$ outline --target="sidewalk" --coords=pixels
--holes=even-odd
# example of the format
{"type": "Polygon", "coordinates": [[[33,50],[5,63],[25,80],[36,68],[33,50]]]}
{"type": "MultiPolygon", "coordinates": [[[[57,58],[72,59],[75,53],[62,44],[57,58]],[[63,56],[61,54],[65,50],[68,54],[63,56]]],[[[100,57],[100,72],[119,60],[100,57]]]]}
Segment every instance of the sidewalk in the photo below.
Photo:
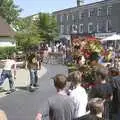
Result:
{"type": "MultiPolygon", "coordinates": [[[[30,79],[29,76],[29,71],[26,69],[18,69],[16,75],[16,79],[14,80],[15,84],[15,86],[16,88],[21,87],[25,87],[29,85],[30,80],[28,79],[30,79]]],[[[6,89],[7,90],[9,90],[9,81],[6,79],[2,86],[0,86],[0,98],[5,96],[6,89]]],[[[43,65],[40,70],[38,72],[38,77],[41,78],[47,71],[47,70],[43,65]]],[[[1,69],[0,72],[1,74],[1,69]]]]}

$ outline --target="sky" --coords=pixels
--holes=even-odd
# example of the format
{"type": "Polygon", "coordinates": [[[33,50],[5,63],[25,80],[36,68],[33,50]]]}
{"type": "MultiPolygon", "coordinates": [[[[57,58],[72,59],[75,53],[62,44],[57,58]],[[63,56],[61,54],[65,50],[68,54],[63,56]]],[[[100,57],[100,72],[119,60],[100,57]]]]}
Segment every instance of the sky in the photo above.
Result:
{"type": "MultiPolygon", "coordinates": [[[[64,9],[72,7],[75,7],[76,5],[76,1],[78,0],[14,0],[15,4],[21,6],[19,7],[23,9],[23,10],[20,15],[22,17],[24,17],[39,13],[40,12],[42,12],[51,13],[55,11],[64,9]]],[[[101,0],[85,0],[85,4],[99,1],[101,0]]]]}

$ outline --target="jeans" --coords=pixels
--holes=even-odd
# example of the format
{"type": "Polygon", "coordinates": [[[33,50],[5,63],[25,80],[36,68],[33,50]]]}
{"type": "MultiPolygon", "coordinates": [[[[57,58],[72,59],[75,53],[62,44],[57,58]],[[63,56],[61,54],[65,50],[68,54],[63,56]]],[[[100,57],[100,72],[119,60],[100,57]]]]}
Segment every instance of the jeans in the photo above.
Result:
{"type": "Polygon", "coordinates": [[[29,70],[30,74],[30,85],[37,85],[38,79],[37,70],[35,69],[31,69],[29,70]]]}
{"type": "Polygon", "coordinates": [[[3,70],[1,75],[1,79],[4,81],[7,77],[9,81],[9,83],[10,89],[14,89],[14,82],[12,77],[12,73],[11,70],[3,70]]]}

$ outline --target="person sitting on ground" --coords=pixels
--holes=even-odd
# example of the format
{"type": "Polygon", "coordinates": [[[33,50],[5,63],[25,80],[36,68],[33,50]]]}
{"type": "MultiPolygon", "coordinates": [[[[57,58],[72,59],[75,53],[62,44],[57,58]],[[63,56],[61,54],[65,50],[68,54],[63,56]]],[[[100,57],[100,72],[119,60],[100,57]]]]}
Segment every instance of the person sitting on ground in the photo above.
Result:
{"type": "Polygon", "coordinates": [[[65,91],[64,92],[65,85],[66,87],[67,77],[65,75],[61,74],[57,74],[53,79],[54,81],[54,85],[57,91],[57,94],[53,96],[48,99],[48,102],[45,108],[46,109],[42,111],[44,112],[38,112],[38,113],[35,120],[41,120],[45,118],[45,120],[48,116],[50,120],[73,120],[74,116],[75,107],[74,103],[70,97],[68,96],[67,95],[65,91]]]}
{"type": "Polygon", "coordinates": [[[70,79],[69,82],[70,80],[73,86],[73,88],[71,92],[70,91],[70,96],[73,100],[75,104],[75,109],[76,107],[75,112],[75,119],[77,119],[86,114],[86,109],[88,101],[88,96],[85,90],[81,85],[82,75],[82,73],[78,71],[74,71],[76,72],[73,72],[68,75],[68,79],[70,79]]]}

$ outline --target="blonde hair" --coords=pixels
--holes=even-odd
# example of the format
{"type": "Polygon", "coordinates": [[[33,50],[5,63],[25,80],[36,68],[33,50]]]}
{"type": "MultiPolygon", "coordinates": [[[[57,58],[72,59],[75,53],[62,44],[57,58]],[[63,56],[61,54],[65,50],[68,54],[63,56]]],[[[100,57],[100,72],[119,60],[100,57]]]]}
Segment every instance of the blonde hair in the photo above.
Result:
{"type": "Polygon", "coordinates": [[[82,79],[81,76],[82,78],[82,73],[79,71],[75,71],[71,73],[68,75],[68,81],[70,81],[76,84],[80,83],[82,79]]]}

